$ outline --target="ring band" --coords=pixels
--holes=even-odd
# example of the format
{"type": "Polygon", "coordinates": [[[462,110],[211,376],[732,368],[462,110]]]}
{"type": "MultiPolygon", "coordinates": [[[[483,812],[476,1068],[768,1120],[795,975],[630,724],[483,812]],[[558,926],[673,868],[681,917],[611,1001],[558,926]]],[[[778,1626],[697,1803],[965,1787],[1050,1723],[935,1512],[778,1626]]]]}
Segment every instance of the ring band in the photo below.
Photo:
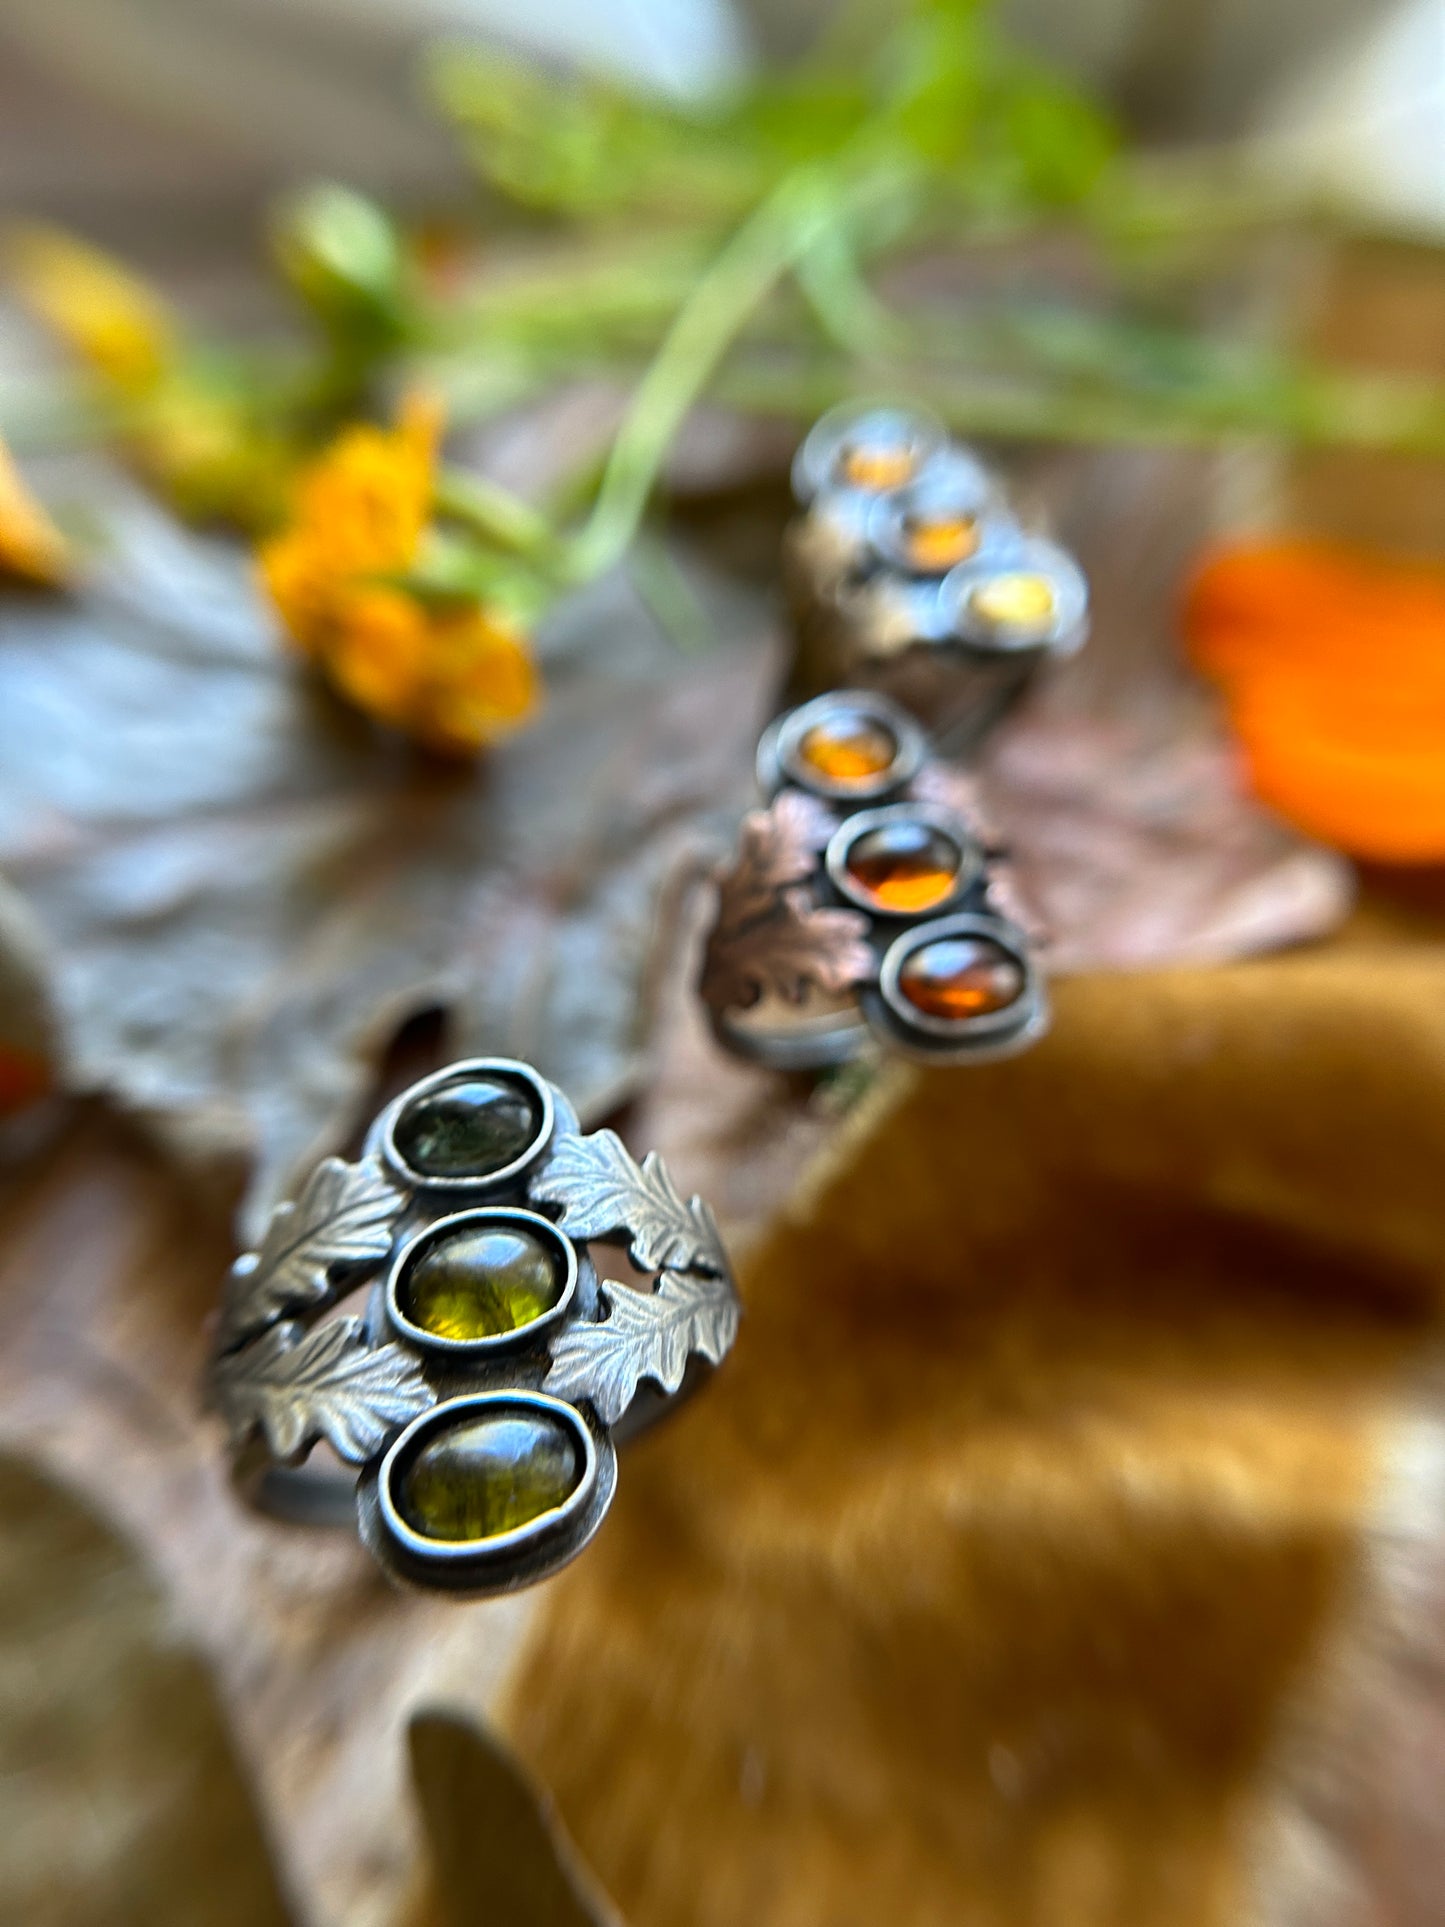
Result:
{"type": "Polygon", "coordinates": [[[234,1483],[248,1501],[271,1515],[314,1526],[356,1520],[363,1540],[394,1580],[482,1597],[528,1585],[556,1571],[585,1547],[607,1511],[616,1482],[616,1442],[674,1405],[732,1346],[739,1305],[715,1219],[700,1198],[682,1199],[655,1153],[637,1164],[612,1131],[584,1135],[564,1094],[519,1060],[484,1058],[460,1061],[411,1086],[376,1117],[357,1163],[329,1157],[316,1167],[295,1201],[277,1207],[261,1245],[233,1265],[216,1329],[207,1393],[229,1429],[234,1483]],[[591,1244],[619,1246],[652,1288],[599,1277],[591,1244]],[[306,1461],[321,1444],[338,1464],[330,1471],[306,1461]],[[365,1285],[360,1313],[334,1309],[365,1285]]]}
{"type": "Polygon", "coordinates": [[[847,1062],[876,1043],[920,1060],[961,1064],[1009,1054],[1035,1040],[1048,1025],[1047,998],[1028,921],[1014,903],[1004,852],[982,822],[969,777],[932,755],[922,729],[903,708],[876,692],[839,689],[786,713],[770,726],[758,746],[758,778],[769,805],[744,819],[735,858],[718,876],[718,910],[705,946],[699,989],[715,1035],[732,1052],[779,1070],[821,1069],[847,1062]]]}
{"type": "Polygon", "coordinates": [[[935,741],[957,755],[974,748],[1022,696],[1042,668],[1076,653],[1088,636],[1089,588],[1074,558],[1060,546],[1023,528],[995,477],[973,452],[951,441],[937,421],[910,408],[844,405],[817,421],[798,451],[792,475],[796,512],[785,537],[782,575],[796,643],[787,694],[791,703],[837,687],[867,688],[884,694],[926,721],[935,741]]]}

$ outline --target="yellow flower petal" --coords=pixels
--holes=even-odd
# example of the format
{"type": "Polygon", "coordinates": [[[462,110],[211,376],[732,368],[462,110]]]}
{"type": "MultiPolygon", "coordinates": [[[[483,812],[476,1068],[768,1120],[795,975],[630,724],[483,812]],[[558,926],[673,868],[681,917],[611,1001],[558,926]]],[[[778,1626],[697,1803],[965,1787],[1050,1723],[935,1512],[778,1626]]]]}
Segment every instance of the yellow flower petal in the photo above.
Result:
{"type": "Polygon", "coordinates": [[[509,733],[535,711],[540,697],[536,667],[522,635],[494,613],[480,607],[434,620],[429,638],[429,656],[413,725],[415,735],[432,746],[448,753],[471,753],[509,733]]]}
{"type": "Polygon", "coordinates": [[[333,684],[361,709],[378,720],[405,730],[410,722],[427,645],[425,613],[413,599],[397,590],[375,588],[350,595],[339,608],[335,636],[325,655],[326,670],[333,684]]]}
{"type": "Polygon", "coordinates": [[[107,254],[56,228],[37,224],[10,231],[5,251],[9,268],[22,299],[84,362],[117,386],[132,392],[152,386],[175,358],[176,332],[170,310],[154,291],[107,254]]]}
{"type": "Polygon", "coordinates": [[[62,536],[29,492],[8,450],[0,442],[0,575],[6,574],[46,586],[57,586],[65,577],[66,551],[62,536]]]}
{"type": "Polygon", "coordinates": [[[393,429],[358,424],[344,431],[299,479],[291,522],[257,551],[262,580],[291,637],[348,699],[372,716],[447,754],[469,754],[523,720],[537,704],[537,677],[524,637],[498,614],[480,603],[437,606],[377,578],[403,574],[415,561],[430,521],[441,416],[435,403],[421,396],[408,398],[393,429]]]}

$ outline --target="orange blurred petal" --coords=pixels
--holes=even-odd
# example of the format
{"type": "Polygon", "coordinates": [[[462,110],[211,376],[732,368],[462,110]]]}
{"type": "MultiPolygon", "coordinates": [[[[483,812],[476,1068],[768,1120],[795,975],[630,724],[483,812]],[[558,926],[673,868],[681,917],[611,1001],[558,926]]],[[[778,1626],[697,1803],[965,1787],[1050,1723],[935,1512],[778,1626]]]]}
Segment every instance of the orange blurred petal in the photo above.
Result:
{"type": "Polygon", "coordinates": [[[1445,856],[1445,569],[1333,546],[1296,541],[1252,545],[1222,552],[1206,562],[1189,588],[1183,613],[1190,658],[1221,687],[1257,794],[1305,832],[1357,854],[1394,863],[1434,862],[1445,856]]]}

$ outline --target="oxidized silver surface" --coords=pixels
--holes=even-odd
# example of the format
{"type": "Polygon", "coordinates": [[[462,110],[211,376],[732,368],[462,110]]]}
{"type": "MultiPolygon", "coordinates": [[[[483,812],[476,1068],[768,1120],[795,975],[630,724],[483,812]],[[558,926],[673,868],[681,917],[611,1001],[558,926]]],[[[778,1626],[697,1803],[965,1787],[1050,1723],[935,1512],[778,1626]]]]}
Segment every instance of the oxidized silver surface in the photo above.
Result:
{"type": "Polygon", "coordinates": [[[1088,635],[1088,588],[1076,562],[1061,547],[1021,527],[995,477],[971,451],[950,442],[934,420],[910,410],[864,406],[834,409],[811,430],[794,463],[793,485],[798,511],[784,541],[783,574],[796,645],[786,695],[794,703],[836,687],[869,688],[907,707],[949,754],[970,750],[1019,697],[1044,665],[1077,652],[1088,635]],[[980,587],[1020,572],[1042,580],[1052,593],[1052,608],[1032,624],[984,620],[973,600],[980,587]]]}
{"type": "Polygon", "coordinates": [[[612,1131],[584,1134],[562,1093],[515,1059],[471,1059],[448,1067],[404,1091],[374,1122],[358,1162],[325,1158],[294,1200],[276,1208],[261,1246],[233,1265],[218,1320],[208,1382],[209,1401],[228,1425],[236,1483],[262,1509],[311,1524],[356,1518],[363,1539],[391,1576],[405,1583],[477,1596],[509,1591],[547,1576],[580,1552],[605,1515],[617,1479],[613,1427],[633,1428],[729,1351],[740,1309],[716,1222],[700,1198],[683,1199],[655,1153],[637,1163],[612,1131]],[[545,1425],[567,1443],[576,1480],[564,1499],[514,1529],[477,1538],[439,1537],[419,1529],[398,1496],[409,1464],[437,1437],[475,1420],[518,1419],[545,1425]],[[427,1328],[410,1317],[404,1288],[412,1266],[448,1235],[499,1228],[525,1233],[552,1261],[556,1300],[518,1328],[457,1338],[427,1328]],[[409,1106],[477,1079],[504,1086],[528,1106],[532,1134],[515,1158],[483,1173],[430,1174],[410,1168],[395,1133],[409,1106]],[[642,1278],[628,1284],[598,1275],[592,1245],[619,1247],[642,1278]],[[318,1445],[354,1473],[304,1464],[318,1445]],[[334,1309],[364,1288],[357,1311],[334,1309]]]}
{"type": "Polygon", "coordinates": [[[875,692],[843,689],[814,699],[776,719],[759,743],[758,778],[768,804],[743,818],[734,857],[717,876],[717,912],[706,940],[698,987],[716,1037],[730,1050],[778,1069],[815,1069],[843,1063],[879,1045],[925,1061],[964,1063],[1010,1054],[1037,1039],[1048,1025],[1047,996],[1034,954],[1038,933],[1016,899],[1004,849],[984,820],[972,780],[958,766],[931,756],[923,732],[907,711],[875,692]],[[1017,993],[1005,1006],[958,1020],[933,1017],[911,1004],[899,981],[911,956],[938,940],[986,945],[1017,981],[1017,993]],[[849,852],[869,832],[897,827],[938,834],[954,856],[951,884],[922,910],[886,909],[849,873],[849,852]],[[866,778],[837,779],[811,768],[801,748],[810,731],[842,714],[879,725],[896,747],[888,767],[866,778]]]}

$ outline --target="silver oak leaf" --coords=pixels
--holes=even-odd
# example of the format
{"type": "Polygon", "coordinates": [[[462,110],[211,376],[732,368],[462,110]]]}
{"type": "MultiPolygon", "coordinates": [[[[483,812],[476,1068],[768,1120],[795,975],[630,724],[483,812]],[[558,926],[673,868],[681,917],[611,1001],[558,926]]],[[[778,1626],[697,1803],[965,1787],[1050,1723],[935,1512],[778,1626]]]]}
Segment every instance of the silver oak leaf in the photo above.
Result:
{"type": "Polygon", "coordinates": [[[532,1198],[563,1206],[562,1229],[574,1240],[583,1241],[622,1232],[628,1235],[630,1256],[639,1269],[657,1272],[667,1266],[705,1270],[725,1277],[729,1269],[717,1225],[708,1206],[696,1195],[684,1204],[659,1156],[651,1151],[639,1166],[613,1131],[603,1130],[591,1135],[564,1137],[557,1144],[546,1167],[531,1183],[532,1198]]]}
{"type": "Polygon", "coordinates": [[[376,1158],[354,1164],[328,1157],[313,1170],[298,1200],[276,1207],[259,1251],[244,1255],[231,1270],[222,1311],[219,1344],[229,1346],[287,1313],[315,1306],[329,1296],[331,1268],[380,1261],[390,1250],[394,1226],[406,1203],[406,1196],[376,1158]]]}
{"type": "Polygon", "coordinates": [[[289,1321],[274,1325],[249,1347],[220,1361],[213,1374],[213,1397],[238,1446],[259,1425],[274,1457],[291,1461],[323,1435],[341,1458],[358,1464],[371,1457],[397,1428],[431,1407],[437,1401],[416,1360],[398,1345],[369,1346],[362,1320],[342,1316],[303,1336],[301,1326],[289,1321]]]}
{"type": "Polygon", "coordinates": [[[726,1281],[664,1271],[654,1292],[641,1292],[611,1280],[602,1280],[599,1288],[612,1313],[601,1322],[579,1321],[566,1328],[555,1342],[543,1389],[560,1397],[588,1399],[605,1425],[615,1425],[631,1403],[641,1378],[654,1379],[668,1394],[678,1391],[690,1354],[698,1352],[716,1366],[737,1336],[739,1301],[726,1281]]]}

